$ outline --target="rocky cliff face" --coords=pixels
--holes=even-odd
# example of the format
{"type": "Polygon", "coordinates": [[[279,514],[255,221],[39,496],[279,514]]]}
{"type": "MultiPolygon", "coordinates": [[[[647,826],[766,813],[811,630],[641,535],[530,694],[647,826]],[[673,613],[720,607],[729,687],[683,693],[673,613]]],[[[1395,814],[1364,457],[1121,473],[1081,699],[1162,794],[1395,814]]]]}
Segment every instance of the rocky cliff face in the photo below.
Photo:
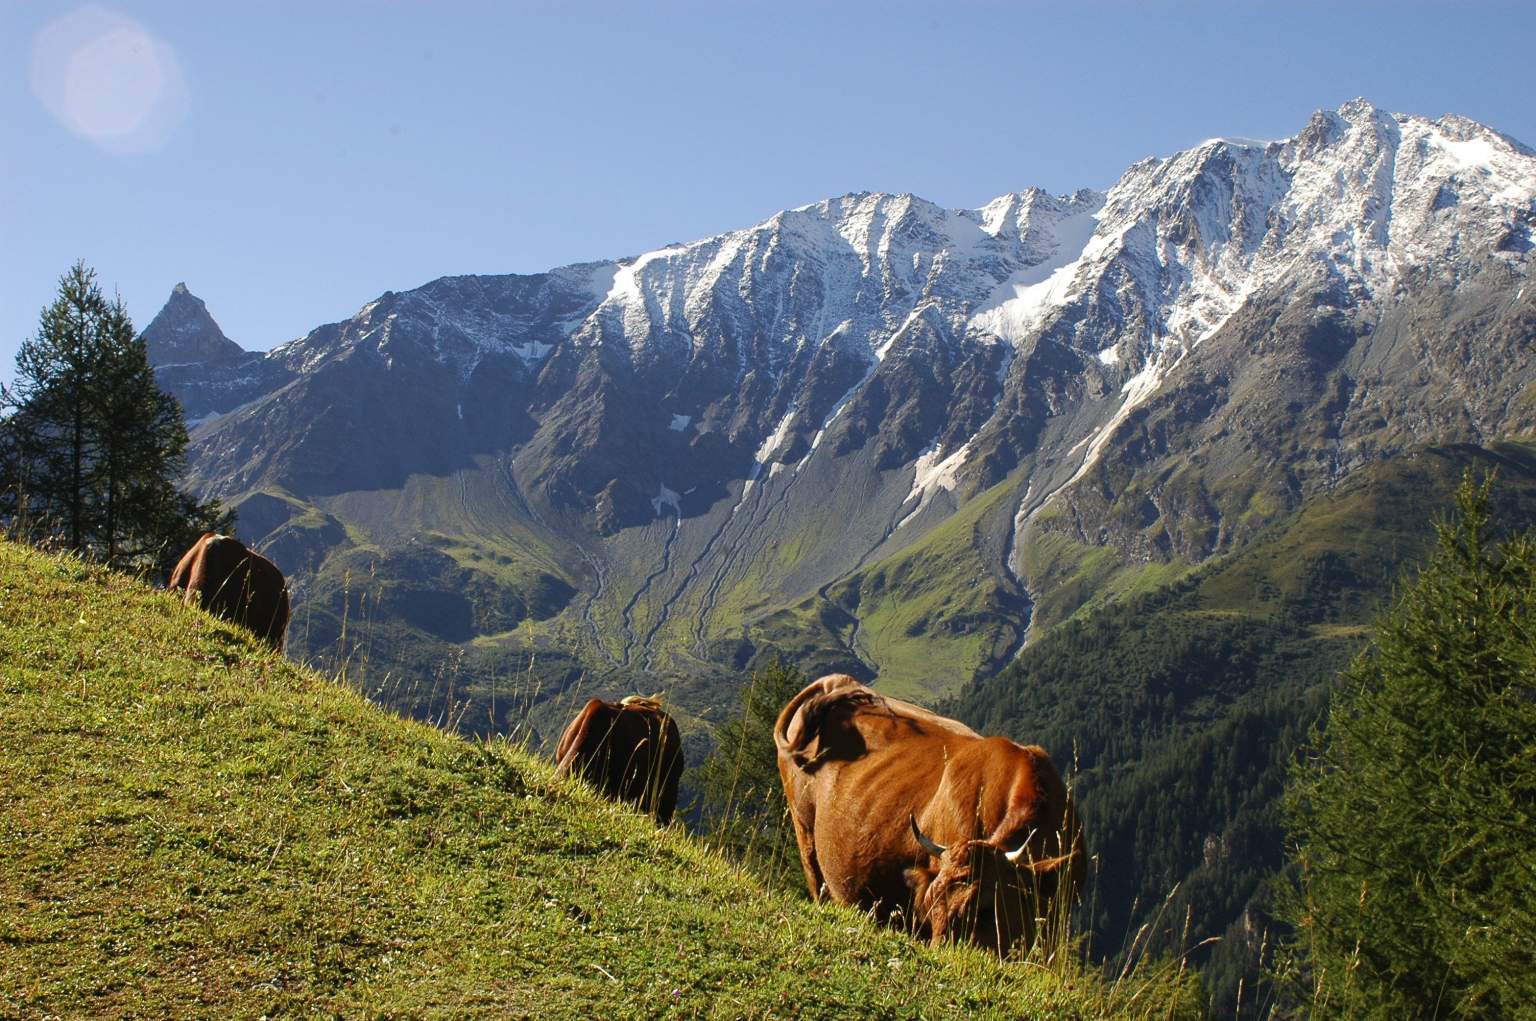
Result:
{"type": "Polygon", "coordinates": [[[226,337],[208,311],[204,302],[190,293],[183,281],[174,287],[169,299],[142,334],[152,363],[161,367],[189,363],[218,364],[243,357],[246,353],[240,346],[226,337]]]}
{"type": "Polygon", "coordinates": [[[1132,166],[1108,192],[1008,194],[977,210],[946,210],[909,195],[854,194],[787,211],[745,230],[623,259],[522,276],[444,278],[409,292],[386,294],[351,318],[261,355],[233,355],[214,342],[196,367],[159,363],[193,418],[218,412],[194,433],[193,478],[201,492],[239,502],[257,491],[292,503],[295,521],[336,522],[295,571],[318,578],[345,553],[433,541],[464,569],[510,585],[551,577],[575,594],[540,625],[495,641],[561,647],[600,669],[692,670],[774,649],[880,676],[907,690],[944,691],[1011,658],[1033,622],[1055,620],[1127,570],[1193,563],[1244,542],[1267,522],[1366,463],[1418,443],[1495,438],[1535,427],[1536,290],[1526,291],[1536,219],[1536,155],[1473,121],[1391,115],[1360,101],[1316,114],[1296,137],[1268,143],[1225,138],[1132,166]]]}
{"type": "Polygon", "coordinates": [[[185,283],[177,283],[165,305],[141,334],[161,385],[177,396],[191,427],[274,389],[291,376],[273,358],[258,352],[248,352],[225,336],[202,300],[191,293],[185,283]]]}

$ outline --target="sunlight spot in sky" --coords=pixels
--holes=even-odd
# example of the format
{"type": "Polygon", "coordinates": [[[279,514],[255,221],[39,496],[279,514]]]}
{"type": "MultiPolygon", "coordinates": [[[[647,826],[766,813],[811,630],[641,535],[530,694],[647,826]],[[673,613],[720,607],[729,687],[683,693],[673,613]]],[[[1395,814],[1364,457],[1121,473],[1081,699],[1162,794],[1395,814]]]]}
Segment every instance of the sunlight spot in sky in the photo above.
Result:
{"type": "Polygon", "coordinates": [[[188,111],[189,99],[186,85],[173,50],[131,18],[90,4],[54,20],[39,31],[33,42],[31,83],[34,94],[54,118],[68,130],[114,153],[151,153],[163,148],[188,111]]]}

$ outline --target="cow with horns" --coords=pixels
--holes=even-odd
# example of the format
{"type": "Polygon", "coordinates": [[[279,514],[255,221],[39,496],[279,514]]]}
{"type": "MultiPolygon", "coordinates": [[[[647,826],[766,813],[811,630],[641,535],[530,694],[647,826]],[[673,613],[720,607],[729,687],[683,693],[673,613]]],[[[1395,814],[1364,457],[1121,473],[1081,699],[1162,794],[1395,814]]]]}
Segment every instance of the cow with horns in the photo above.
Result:
{"type": "Polygon", "coordinates": [[[245,627],[276,650],[282,650],[290,615],[290,603],[284,575],[271,561],[250,550],[235,538],[206,531],[181,558],[171,573],[168,585],[170,589],[183,591],[185,604],[200,604],[209,612],[245,627]]]}
{"type": "Polygon", "coordinates": [[[949,939],[969,941],[1006,955],[1017,946],[1028,949],[1041,933],[1041,921],[1070,906],[1082,888],[1086,866],[1081,828],[1061,776],[1042,748],[979,735],[962,724],[876,692],[846,674],[830,674],[811,683],[786,704],[775,726],[776,756],[811,897],[869,910],[936,943],[949,939]]]}
{"type": "Polygon", "coordinates": [[[684,766],[679,727],[656,699],[633,695],[614,703],[592,698],[564,730],[556,749],[558,775],[580,775],[609,798],[630,803],[665,825],[671,822],[677,801],[679,780],[684,766]]]}

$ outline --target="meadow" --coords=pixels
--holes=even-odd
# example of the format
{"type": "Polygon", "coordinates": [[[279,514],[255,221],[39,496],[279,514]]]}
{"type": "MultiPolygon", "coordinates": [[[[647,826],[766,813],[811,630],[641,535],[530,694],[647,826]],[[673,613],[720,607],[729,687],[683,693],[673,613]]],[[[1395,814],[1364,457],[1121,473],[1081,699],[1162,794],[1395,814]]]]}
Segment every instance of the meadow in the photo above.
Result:
{"type": "Polygon", "coordinates": [[[1105,978],[1079,957],[1080,940],[1051,957],[1003,961],[963,946],[932,949],[849,910],[766,889],[750,871],[677,827],[664,829],[555,775],[551,764],[504,740],[472,740],[390,714],[343,685],[263,649],[247,634],[126,576],[0,541],[0,776],[0,1017],[340,1017],[730,1018],[1199,1017],[1199,984],[1172,959],[1105,978]]]}

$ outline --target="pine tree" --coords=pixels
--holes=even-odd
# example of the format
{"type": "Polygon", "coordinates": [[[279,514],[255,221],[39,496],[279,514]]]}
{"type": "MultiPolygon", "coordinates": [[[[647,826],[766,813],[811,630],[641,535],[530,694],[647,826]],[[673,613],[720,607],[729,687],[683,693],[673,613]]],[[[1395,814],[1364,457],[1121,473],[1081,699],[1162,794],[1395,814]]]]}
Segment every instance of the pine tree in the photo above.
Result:
{"type": "Polygon", "coordinates": [[[79,262],[61,278],[57,299],[42,313],[38,333],[18,349],[15,388],[6,395],[11,407],[0,446],[0,469],[8,465],[9,503],[0,506],[14,530],[35,538],[53,537],[69,548],[116,566],[160,566],[196,535],[193,529],[230,522],[215,502],[204,505],[175,490],[175,479],[183,472],[187,434],[178,403],[157,387],[145,348],[120,300],[108,301],[97,286],[94,271],[79,262]]]}
{"type": "Polygon", "coordinates": [[[25,531],[26,523],[23,519],[24,462],[19,451],[14,423],[15,403],[8,388],[0,381],[0,534],[25,531]]]}
{"type": "Polygon", "coordinates": [[[82,548],[87,530],[85,497],[92,428],[90,396],[99,373],[99,339],[93,325],[105,315],[106,305],[91,273],[78,263],[61,279],[58,299],[43,311],[37,336],[22,343],[17,354],[17,380],[11,396],[15,409],[7,424],[20,465],[18,482],[21,515],[43,531],[62,535],[72,549],[82,548]]]}
{"type": "Polygon", "coordinates": [[[690,783],[700,796],[698,831],[767,877],[791,888],[803,889],[797,848],[788,819],[772,731],[783,705],[806,684],[802,674],[775,661],[754,673],[742,695],[739,710],[716,728],[716,748],[693,773],[690,783]]]}
{"type": "Polygon", "coordinates": [[[1412,588],[1378,620],[1375,644],[1344,673],[1311,758],[1295,767],[1286,808],[1296,846],[1299,886],[1290,909],[1309,991],[1304,1012],[1314,1016],[1360,1018],[1536,1018],[1536,538],[1525,534],[1498,544],[1489,542],[1488,480],[1477,486],[1468,476],[1457,493],[1455,517],[1437,525],[1437,551],[1412,588]]]}

